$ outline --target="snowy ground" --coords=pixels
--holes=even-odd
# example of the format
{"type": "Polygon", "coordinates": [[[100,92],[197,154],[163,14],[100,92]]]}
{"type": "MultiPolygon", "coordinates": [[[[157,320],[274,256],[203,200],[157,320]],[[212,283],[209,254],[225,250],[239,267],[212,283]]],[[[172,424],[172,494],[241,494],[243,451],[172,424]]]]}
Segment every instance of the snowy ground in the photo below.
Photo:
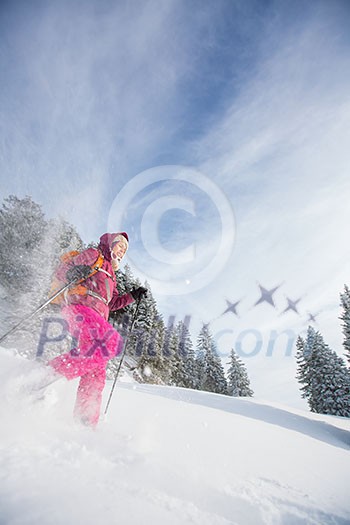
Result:
{"type": "MultiPolygon", "coordinates": [[[[32,364],[0,349],[1,434],[0,439],[0,525],[65,525],[75,523],[91,524],[214,525],[241,524],[247,525],[350,524],[350,420],[321,416],[253,400],[239,399],[175,388],[140,385],[124,382],[117,385],[107,420],[101,422],[96,432],[73,423],[72,410],[77,382],[62,381],[51,386],[44,400],[33,403],[20,396],[17,391],[32,364]]],[[[109,384],[105,392],[105,402],[109,391],[109,384]]]]}

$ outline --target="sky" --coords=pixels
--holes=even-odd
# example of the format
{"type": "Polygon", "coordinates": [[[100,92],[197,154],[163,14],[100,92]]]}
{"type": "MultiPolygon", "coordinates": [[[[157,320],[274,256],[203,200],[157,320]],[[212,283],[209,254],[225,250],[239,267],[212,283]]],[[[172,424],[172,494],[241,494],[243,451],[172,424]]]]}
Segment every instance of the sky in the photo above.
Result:
{"type": "Polygon", "coordinates": [[[309,322],[324,335],[325,341],[341,355],[342,349],[339,296],[349,278],[350,251],[347,234],[350,217],[350,146],[350,3],[346,1],[171,0],[163,1],[15,1],[0,3],[0,126],[0,195],[32,196],[48,217],[62,216],[74,225],[86,243],[97,240],[105,231],[128,231],[131,240],[127,260],[136,276],[150,284],[165,321],[173,315],[179,320],[187,317],[194,339],[203,323],[209,323],[224,364],[232,347],[247,365],[257,395],[291,402],[298,396],[293,355],[296,335],[305,333],[309,322]]]}

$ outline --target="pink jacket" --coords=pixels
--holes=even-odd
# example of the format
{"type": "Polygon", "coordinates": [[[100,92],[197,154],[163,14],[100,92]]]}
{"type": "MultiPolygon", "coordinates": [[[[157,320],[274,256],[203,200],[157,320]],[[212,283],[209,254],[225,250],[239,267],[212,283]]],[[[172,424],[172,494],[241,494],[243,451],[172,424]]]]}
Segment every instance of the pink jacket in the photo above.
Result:
{"type": "Polygon", "coordinates": [[[76,265],[87,265],[92,266],[97,260],[100,252],[105,257],[100,271],[96,272],[95,274],[84,281],[84,285],[93,295],[70,294],[65,297],[68,304],[81,304],[90,307],[99,313],[104,319],[108,320],[109,312],[117,310],[130,304],[135,301],[130,293],[119,296],[117,288],[115,275],[110,260],[110,252],[108,247],[100,244],[99,249],[91,248],[85,250],[73,258],[73,260],[67,263],[62,263],[56,271],[57,278],[66,282],[66,274],[67,270],[76,265]]]}

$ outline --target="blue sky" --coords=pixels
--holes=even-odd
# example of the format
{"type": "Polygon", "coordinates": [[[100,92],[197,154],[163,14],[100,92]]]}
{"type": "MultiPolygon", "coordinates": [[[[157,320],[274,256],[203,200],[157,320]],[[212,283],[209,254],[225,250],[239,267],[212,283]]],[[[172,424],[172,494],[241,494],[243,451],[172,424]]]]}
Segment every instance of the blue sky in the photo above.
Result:
{"type": "Polygon", "coordinates": [[[191,315],[191,330],[196,334],[202,322],[209,322],[223,356],[234,346],[241,349],[258,394],[288,401],[294,396],[294,359],[286,357],[287,341],[307,327],[308,315],[312,313],[327,342],[341,353],[339,294],[345,282],[349,283],[349,246],[347,231],[350,220],[350,147],[350,4],[346,1],[116,1],[87,1],[64,1],[2,2],[0,8],[1,114],[0,172],[1,196],[30,194],[42,206],[48,217],[60,215],[74,224],[87,243],[98,238],[107,229],[126,229],[130,235],[129,261],[136,275],[150,282],[164,317],[191,315]],[[270,290],[279,285],[272,304],[266,301],[256,305],[261,295],[260,285],[270,290]],[[283,313],[289,300],[298,301],[296,308],[283,313]],[[276,337],[276,350],[271,358],[267,355],[276,337]],[[240,300],[235,311],[222,312],[240,300]],[[280,393],[288,382],[290,395],[280,393]]]}

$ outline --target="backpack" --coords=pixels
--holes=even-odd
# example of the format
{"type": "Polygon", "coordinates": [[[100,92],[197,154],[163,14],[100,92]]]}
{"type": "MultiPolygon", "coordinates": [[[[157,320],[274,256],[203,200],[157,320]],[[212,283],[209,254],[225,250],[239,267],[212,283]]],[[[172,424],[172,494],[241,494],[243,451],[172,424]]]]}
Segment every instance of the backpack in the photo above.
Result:
{"type": "MultiPolygon", "coordinates": [[[[75,284],[77,285],[73,285],[63,293],[59,295],[53,300],[51,302],[52,304],[61,305],[65,303],[68,295],[87,295],[88,289],[83,283],[84,282],[75,284]]],[[[66,283],[58,278],[55,274],[51,283],[50,296],[54,295],[59,289],[63,287],[66,283]]],[[[60,258],[60,263],[66,264],[74,260],[75,257],[81,253],[80,251],[73,250],[63,254],[60,258]]],[[[95,262],[91,267],[91,274],[88,276],[90,277],[97,273],[102,266],[104,259],[103,255],[99,251],[99,254],[95,262]]]]}

